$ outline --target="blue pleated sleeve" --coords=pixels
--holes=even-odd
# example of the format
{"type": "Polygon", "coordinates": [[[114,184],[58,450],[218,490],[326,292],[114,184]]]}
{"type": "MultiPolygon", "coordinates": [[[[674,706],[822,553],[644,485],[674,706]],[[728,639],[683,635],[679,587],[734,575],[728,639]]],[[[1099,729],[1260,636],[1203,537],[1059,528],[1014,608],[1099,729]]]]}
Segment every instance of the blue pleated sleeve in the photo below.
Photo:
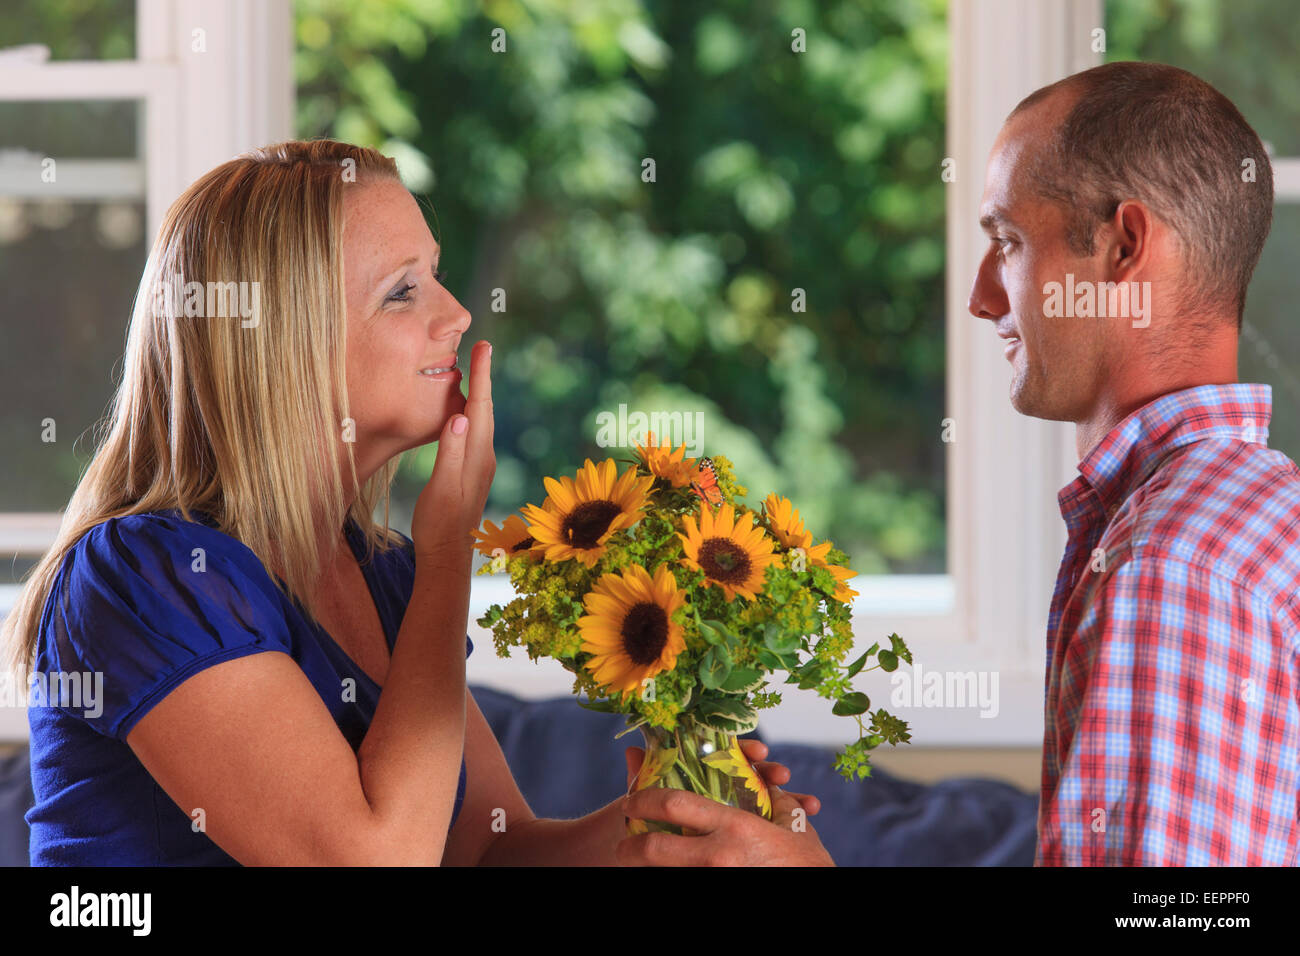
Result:
{"type": "MultiPolygon", "coordinates": [[[[98,702],[58,700],[48,702],[74,714],[102,735],[123,741],[135,724],[176,686],[205,667],[268,649],[289,652],[290,638],[283,597],[252,551],[237,541],[205,525],[151,513],[109,519],[88,531],[67,554],[42,622],[43,650],[37,666],[81,676],[81,684],[102,687],[98,702]]],[[[48,683],[51,699],[58,684],[52,678],[48,683]]]]}

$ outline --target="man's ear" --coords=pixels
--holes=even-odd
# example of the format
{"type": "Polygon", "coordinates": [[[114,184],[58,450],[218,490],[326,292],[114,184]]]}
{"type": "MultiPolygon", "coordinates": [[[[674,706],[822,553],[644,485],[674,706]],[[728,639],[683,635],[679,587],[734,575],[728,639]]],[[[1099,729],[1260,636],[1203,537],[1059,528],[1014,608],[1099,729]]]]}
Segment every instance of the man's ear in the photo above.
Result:
{"type": "Polygon", "coordinates": [[[1156,221],[1149,208],[1138,200],[1126,200],[1119,203],[1109,223],[1109,246],[1107,252],[1107,263],[1118,281],[1130,281],[1147,269],[1151,252],[1153,231],[1156,227],[1156,221]]]}

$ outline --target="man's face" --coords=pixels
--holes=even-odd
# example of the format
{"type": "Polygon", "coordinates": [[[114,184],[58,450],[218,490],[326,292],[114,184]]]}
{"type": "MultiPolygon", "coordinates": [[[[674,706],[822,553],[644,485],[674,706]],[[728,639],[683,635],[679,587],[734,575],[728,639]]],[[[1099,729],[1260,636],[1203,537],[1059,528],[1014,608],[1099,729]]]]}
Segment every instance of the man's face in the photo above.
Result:
{"type": "Polygon", "coordinates": [[[1050,420],[1078,421],[1089,416],[1110,373],[1114,343],[1113,328],[1106,320],[1044,315],[1047,283],[1066,283],[1066,273],[1072,273],[1075,281],[1098,281],[1104,254],[1099,244],[1095,258],[1077,258],[1067,246],[1065,217],[1059,206],[1031,195],[1026,162],[1064,114],[1059,94],[1010,119],[1000,132],[990,156],[980,209],[981,225],[991,240],[972,287],[968,307],[973,316],[992,320],[1014,371],[1010,393],[1012,405],[1021,414],[1050,420]]]}

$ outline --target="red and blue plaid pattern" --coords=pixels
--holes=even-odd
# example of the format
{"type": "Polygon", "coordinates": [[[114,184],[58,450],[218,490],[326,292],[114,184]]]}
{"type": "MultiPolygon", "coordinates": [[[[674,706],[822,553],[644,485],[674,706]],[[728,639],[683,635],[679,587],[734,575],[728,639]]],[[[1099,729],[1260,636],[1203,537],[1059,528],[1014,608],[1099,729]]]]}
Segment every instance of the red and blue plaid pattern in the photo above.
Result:
{"type": "Polygon", "coordinates": [[[1205,385],[1167,394],[1131,414],[1079,463],[1080,476],[1058,494],[1069,535],[1049,615],[1043,764],[1035,865],[1296,865],[1300,839],[1300,467],[1266,445],[1272,390],[1264,384],[1205,385]]]}

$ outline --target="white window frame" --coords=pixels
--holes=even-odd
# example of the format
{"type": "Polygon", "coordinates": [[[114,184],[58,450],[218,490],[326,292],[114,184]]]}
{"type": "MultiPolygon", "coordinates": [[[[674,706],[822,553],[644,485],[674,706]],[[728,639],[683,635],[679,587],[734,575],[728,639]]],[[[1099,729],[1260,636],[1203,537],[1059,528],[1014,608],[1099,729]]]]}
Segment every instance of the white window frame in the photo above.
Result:
{"type": "MultiPolygon", "coordinates": [[[[56,183],[41,182],[41,158],[0,164],[0,196],[23,198],[144,199],[150,244],[169,205],[187,185],[212,168],[250,148],[294,138],[293,32],[290,0],[136,0],[136,59],[112,61],[40,61],[22,56],[0,57],[0,101],[40,101],[131,100],[143,104],[138,161],[67,160],[58,163],[56,183]]],[[[61,520],[61,513],[0,513],[0,555],[41,556],[53,541],[61,520]]],[[[26,740],[28,731],[25,709],[0,707],[0,740],[26,740]]],[[[8,612],[19,587],[0,588],[0,616],[8,612]]]]}

